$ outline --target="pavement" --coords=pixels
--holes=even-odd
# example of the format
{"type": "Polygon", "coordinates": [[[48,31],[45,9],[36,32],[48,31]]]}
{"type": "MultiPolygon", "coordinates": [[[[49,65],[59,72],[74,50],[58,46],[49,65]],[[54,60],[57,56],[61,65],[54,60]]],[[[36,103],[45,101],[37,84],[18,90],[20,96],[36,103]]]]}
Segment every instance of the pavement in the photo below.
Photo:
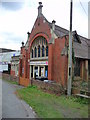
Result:
{"type": "Polygon", "coordinates": [[[36,118],[36,114],[35,113],[29,105],[24,102],[24,101],[19,99],[15,94],[16,89],[22,88],[20,86],[9,83],[3,80],[2,83],[2,118],[36,118]]]}

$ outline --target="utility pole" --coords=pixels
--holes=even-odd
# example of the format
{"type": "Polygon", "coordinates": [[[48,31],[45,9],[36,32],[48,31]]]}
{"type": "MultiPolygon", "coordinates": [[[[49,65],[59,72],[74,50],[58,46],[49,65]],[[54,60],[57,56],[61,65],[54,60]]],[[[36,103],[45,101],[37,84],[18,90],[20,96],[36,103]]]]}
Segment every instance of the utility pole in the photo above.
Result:
{"type": "Polygon", "coordinates": [[[72,79],[72,13],[73,1],[71,0],[70,5],[70,25],[69,38],[69,45],[68,58],[68,82],[67,95],[70,96],[71,94],[71,90],[72,86],[71,88],[72,81],[71,83],[72,79]]]}

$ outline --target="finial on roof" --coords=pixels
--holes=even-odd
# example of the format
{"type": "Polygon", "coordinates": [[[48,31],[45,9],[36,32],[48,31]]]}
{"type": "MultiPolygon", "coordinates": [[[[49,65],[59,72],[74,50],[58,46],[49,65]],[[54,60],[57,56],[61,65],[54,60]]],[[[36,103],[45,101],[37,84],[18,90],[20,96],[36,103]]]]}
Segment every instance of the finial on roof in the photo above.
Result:
{"type": "Polygon", "coordinates": [[[42,5],[42,2],[39,2],[39,5],[42,5]]]}
{"type": "Polygon", "coordinates": [[[24,46],[24,42],[22,42],[22,48],[24,46]]]}
{"type": "Polygon", "coordinates": [[[55,25],[56,21],[54,19],[52,22],[52,26],[53,32],[55,29],[55,25]]]}
{"type": "Polygon", "coordinates": [[[54,21],[53,19],[52,23],[56,23],[55,19],[54,21]]]}
{"type": "Polygon", "coordinates": [[[42,6],[43,8],[42,2],[39,2],[38,11],[38,16],[40,17],[42,13],[42,6]]]}
{"type": "Polygon", "coordinates": [[[30,36],[30,32],[27,32],[28,36],[28,40],[30,36]]]}

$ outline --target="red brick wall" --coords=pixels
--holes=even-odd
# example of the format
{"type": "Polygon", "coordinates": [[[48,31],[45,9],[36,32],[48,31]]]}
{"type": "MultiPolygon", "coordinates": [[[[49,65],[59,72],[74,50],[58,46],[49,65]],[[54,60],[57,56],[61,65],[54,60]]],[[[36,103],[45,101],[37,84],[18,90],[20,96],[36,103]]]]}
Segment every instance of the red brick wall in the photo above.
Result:
{"type": "MultiPolygon", "coordinates": [[[[67,84],[66,83],[67,75],[67,57],[65,56],[61,56],[61,52],[65,45],[65,37],[61,38],[63,39],[57,38],[59,39],[56,39],[54,44],[48,44],[49,49],[48,53],[49,51],[48,56],[48,79],[50,80],[54,80],[63,85],[67,84]]],[[[45,37],[48,43],[51,38],[51,35],[50,28],[47,22],[45,22],[44,24],[43,19],[41,16],[40,18],[36,19],[36,21],[30,35],[29,42],[29,47],[27,52],[23,46],[21,49],[21,54],[23,55],[21,61],[20,59],[20,63],[22,61],[22,68],[19,65],[20,69],[19,67],[19,74],[22,73],[22,69],[23,68],[24,68],[24,72],[21,77],[24,78],[28,78],[29,80],[30,66],[28,60],[30,60],[30,48],[32,44],[32,43],[36,37],[41,36],[45,37]]]]}
{"type": "Polygon", "coordinates": [[[48,67],[50,67],[48,69],[49,79],[54,80],[59,83],[63,85],[64,87],[65,85],[67,81],[66,82],[67,78],[67,67],[68,63],[67,65],[68,59],[67,61],[67,56],[63,55],[65,56],[62,56],[61,53],[65,45],[65,37],[61,38],[62,39],[59,38],[55,40],[55,44],[51,44],[49,47],[49,63],[48,67]],[[51,72],[51,76],[50,74],[51,72]]]}
{"type": "Polygon", "coordinates": [[[26,88],[29,84],[30,86],[30,80],[26,78],[20,77],[19,80],[19,84],[25,86],[26,88]]]}
{"type": "Polygon", "coordinates": [[[25,47],[22,47],[21,49],[22,59],[20,59],[21,66],[20,64],[19,67],[19,72],[20,76],[24,77],[22,78],[27,78],[27,66],[28,58],[28,54],[26,50],[25,51],[25,47]]]}
{"type": "Polygon", "coordinates": [[[53,68],[53,44],[49,44],[48,49],[49,47],[48,56],[48,78],[49,80],[53,80],[53,70],[52,72],[53,68]]]}
{"type": "Polygon", "coordinates": [[[30,53],[30,48],[33,41],[36,37],[40,36],[44,36],[45,37],[47,41],[49,41],[51,37],[50,28],[47,22],[44,23],[43,21],[43,17],[39,17],[41,18],[37,18],[34,25],[30,35],[29,41],[29,45],[30,45],[28,50],[29,50],[30,53]]]}
{"type": "MultiPolygon", "coordinates": [[[[43,21],[43,17],[39,17],[41,18],[36,19],[35,23],[30,35],[29,42],[29,47],[27,51],[26,51],[24,47],[21,47],[21,54],[23,54],[22,60],[20,62],[22,61],[22,68],[24,68],[24,74],[23,72],[22,77],[27,78],[29,78],[30,68],[30,66],[28,60],[30,60],[30,48],[32,43],[36,37],[41,36],[45,37],[47,41],[49,41],[51,36],[50,29],[50,28],[47,22],[44,23],[43,21]]],[[[19,75],[22,71],[22,70],[19,64],[19,75]]]]}
{"type": "Polygon", "coordinates": [[[15,71],[11,70],[10,73],[11,75],[15,76],[15,71]]]}

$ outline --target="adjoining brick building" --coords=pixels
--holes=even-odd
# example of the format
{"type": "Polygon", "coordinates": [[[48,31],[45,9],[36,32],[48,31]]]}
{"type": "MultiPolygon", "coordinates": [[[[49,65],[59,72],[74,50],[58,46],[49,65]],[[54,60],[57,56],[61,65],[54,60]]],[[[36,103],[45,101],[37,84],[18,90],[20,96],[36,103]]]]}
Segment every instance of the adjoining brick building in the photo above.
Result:
{"type": "MultiPolygon", "coordinates": [[[[55,26],[55,22],[53,19],[52,23],[48,22],[48,21],[44,16],[42,13],[42,8],[43,6],[41,2],[39,2],[38,13],[38,15],[34,25],[30,34],[28,31],[28,38],[26,44],[22,43],[21,52],[19,62],[19,80],[20,84],[25,86],[29,85],[31,79],[36,77],[37,76],[46,76],[48,79],[49,80],[55,81],[62,85],[66,87],[67,86],[68,60],[68,47],[69,35],[69,31],[56,25],[55,26]]],[[[79,76],[83,79],[88,80],[88,60],[90,59],[88,55],[88,46],[90,45],[90,41],[86,38],[82,37],[83,36],[78,35],[76,31],[74,31],[73,34],[73,41],[74,55],[76,59],[76,62],[74,66],[75,74],[75,76],[79,76]]]]}

